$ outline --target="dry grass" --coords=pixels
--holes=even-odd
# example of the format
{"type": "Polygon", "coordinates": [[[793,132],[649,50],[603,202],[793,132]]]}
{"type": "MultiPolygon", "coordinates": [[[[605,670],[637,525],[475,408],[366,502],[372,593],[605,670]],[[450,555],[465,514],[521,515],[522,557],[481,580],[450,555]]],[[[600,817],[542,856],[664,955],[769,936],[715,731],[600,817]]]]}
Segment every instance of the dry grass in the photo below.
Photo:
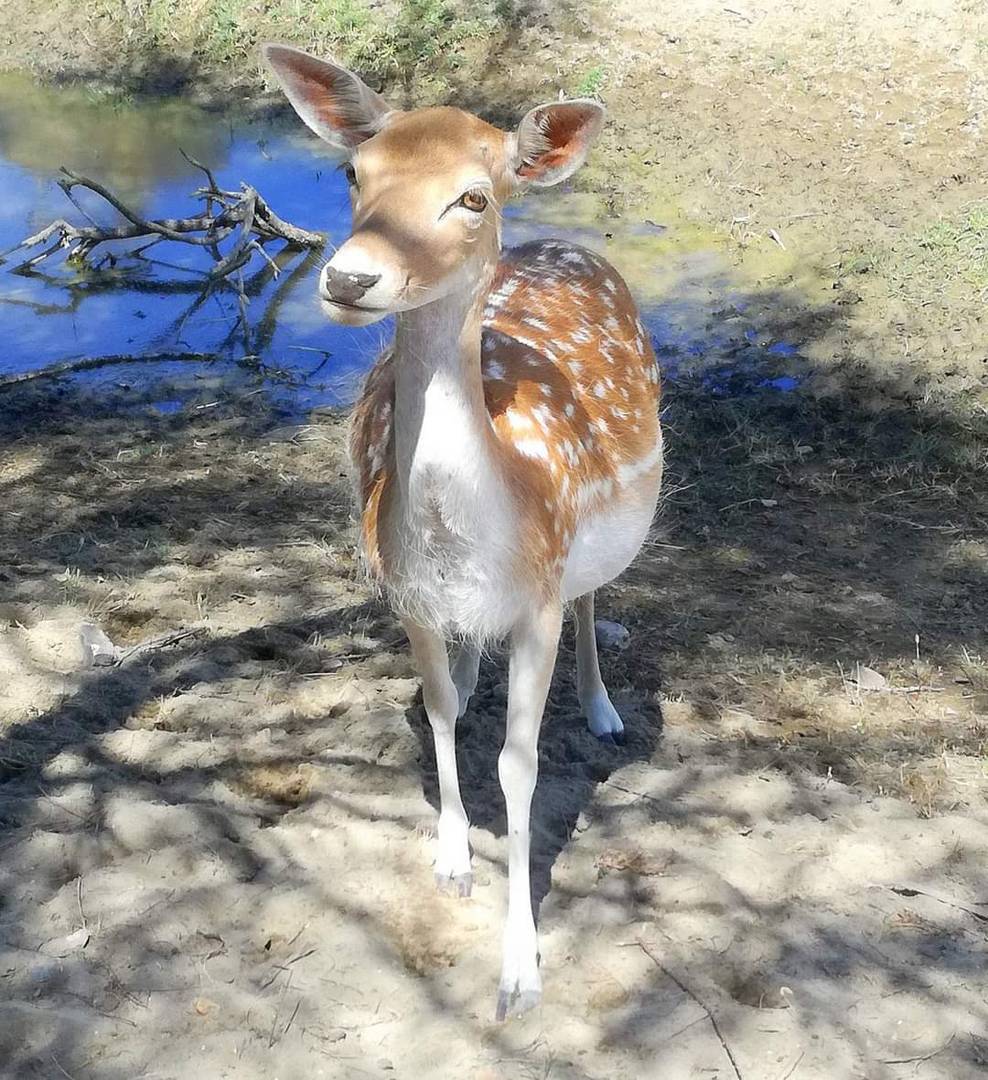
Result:
{"type": "Polygon", "coordinates": [[[131,90],[145,90],[154,85],[171,88],[195,81],[258,85],[268,77],[258,63],[257,46],[265,40],[284,40],[322,55],[332,55],[375,79],[410,90],[413,74],[419,95],[442,95],[473,42],[504,38],[516,21],[515,4],[501,0],[389,0],[384,5],[363,0],[281,0],[263,5],[237,0],[98,0],[81,8],[64,0],[30,0],[40,19],[52,25],[45,49],[39,52],[22,30],[28,13],[21,9],[15,18],[0,17],[0,41],[5,40],[6,66],[31,67],[48,72],[73,63],[82,69],[71,72],[131,90]],[[83,38],[85,59],[73,55],[80,47],[65,39],[74,34],[83,38]]]}
{"type": "Polygon", "coordinates": [[[301,806],[308,801],[312,794],[313,772],[311,766],[295,764],[264,763],[245,766],[234,773],[231,782],[236,789],[251,797],[273,802],[290,807],[301,806]]]}

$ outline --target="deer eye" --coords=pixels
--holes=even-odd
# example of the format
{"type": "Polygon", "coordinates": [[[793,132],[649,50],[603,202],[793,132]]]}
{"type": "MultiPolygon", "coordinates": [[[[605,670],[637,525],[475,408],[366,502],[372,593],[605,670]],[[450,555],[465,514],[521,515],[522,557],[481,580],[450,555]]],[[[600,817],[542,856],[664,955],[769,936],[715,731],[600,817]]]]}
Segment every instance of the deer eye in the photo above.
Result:
{"type": "Polygon", "coordinates": [[[342,168],[345,177],[347,182],[350,187],[356,187],[358,186],[356,174],[354,168],[350,163],[346,163],[342,168]]]}
{"type": "Polygon", "coordinates": [[[484,211],[488,204],[488,199],[486,195],[479,191],[475,190],[470,190],[463,194],[459,201],[460,205],[469,210],[476,213],[480,213],[484,211]]]}

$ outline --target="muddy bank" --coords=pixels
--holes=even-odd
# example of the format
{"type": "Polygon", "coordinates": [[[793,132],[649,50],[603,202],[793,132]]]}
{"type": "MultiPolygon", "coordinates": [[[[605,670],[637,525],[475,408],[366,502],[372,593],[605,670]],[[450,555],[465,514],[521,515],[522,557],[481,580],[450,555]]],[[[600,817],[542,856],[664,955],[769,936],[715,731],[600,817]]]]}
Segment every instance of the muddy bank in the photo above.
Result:
{"type": "Polygon", "coordinates": [[[351,5],[284,20],[278,10],[208,4],[195,20],[151,5],[126,19],[116,7],[39,3],[33,19],[8,9],[0,39],[0,63],[53,77],[77,79],[115,95],[181,88],[220,108],[276,101],[256,60],[256,40],[271,36],[342,56],[357,65],[398,104],[453,101],[509,126],[535,101],[567,94],[598,94],[608,105],[610,119],[598,151],[577,186],[601,197],[604,210],[666,225],[697,225],[718,238],[730,260],[748,267],[766,289],[797,288],[807,308],[832,308],[851,334],[805,335],[816,362],[887,378],[891,395],[917,400],[946,394],[977,410],[987,398],[984,313],[988,219],[983,127],[988,103],[988,13],[964,0],[890,0],[823,11],[804,0],[773,0],[736,10],[713,1],[643,4],[630,0],[578,12],[567,5],[417,2],[392,5],[351,5]]]}

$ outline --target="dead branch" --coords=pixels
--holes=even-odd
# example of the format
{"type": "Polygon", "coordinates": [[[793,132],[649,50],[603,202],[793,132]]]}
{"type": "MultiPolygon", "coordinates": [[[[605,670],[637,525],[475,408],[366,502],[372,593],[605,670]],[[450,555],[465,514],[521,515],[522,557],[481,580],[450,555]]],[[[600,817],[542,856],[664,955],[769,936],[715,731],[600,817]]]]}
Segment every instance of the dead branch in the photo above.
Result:
{"type": "Polygon", "coordinates": [[[160,352],[151,354],[121,354],[82,358],[77,360],[54,364],[38,369],[0,377],[0,390],[29,381],[51,378],[93,370],[109,366],[137,363],[155,363],[167,361],[210,362],[219,359],[218,353],[188,352],[160,352]]]}
{"type": "Polygon", "coordinates": [[[85,262],[99,245],[112,241],[151,238],[140,250],[145,250],[151,244],[167,241],[188,244],[207,249],[215,262],[208,276],[213,281],[225,278],[241,268],[257,253],[274,265],[262,245],[275,240],[282,240],[287,247],[316,249],[324,244],[323,236],[286,222],[274,213],[256,189],[244,182],[236,192],[219,189],[211,170],[185,155],[189,163],[204,172],[208,183],[192,194],[206,202],[206,212],[183,218],[147,219],[135,211],[102,184],[63,167],[59,185],[69,200],[90,224],[77,225],[60,218],[1,254],[0,262],[17,251],[46,246],[13,268],[13,272],[24,272],[58,253],[66,252],[69,259],[76,263],[85,262]],[[101,197],[124,221],[116,225],[102,225],[82,207],[75,195],[76,188],[86,189],[101,197]],[[220,244],[232,238],[233,242],[227,253],[221,253],[220,244]]]}

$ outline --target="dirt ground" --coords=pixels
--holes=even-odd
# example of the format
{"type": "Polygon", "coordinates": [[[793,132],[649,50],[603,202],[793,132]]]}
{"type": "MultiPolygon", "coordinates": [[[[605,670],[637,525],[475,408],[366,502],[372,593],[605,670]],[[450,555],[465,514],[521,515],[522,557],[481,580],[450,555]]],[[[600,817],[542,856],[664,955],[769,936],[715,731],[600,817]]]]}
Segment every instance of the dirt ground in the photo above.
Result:
{"type": "MultiPolygon", "coordinates": [[[[749,290],[716,309],[718,348],[698,358],[681,339],[656,342],[667,370],[668,488],[654,535],[632,570],[600,596],[600,613],[629,627],[632,647],[604,656],[604,672],[630,732],[625,748],[600,747],[576,717],[571,631],[566,634],[542,737],[534,851],[546,998],[538,1013],[500,1026],[492,1022],[505,882],[504,815],[494,765],[503,727],[505,668],[492,656],[462,730],[461,766],[478,882],[470,901],[435,894],[427,838],[437,808],[432,752],[400,629],[363,583],[356,562],[338,414],[287,427],[257,396],[202,387],[215,408],[161,415],[132,390],[94,398],[74,385],[29,384],[0,398],[0,1076],[73,1078],[288,1077],[669,1078],[964,1080],[988,1068],[988,651],[986,378],[988,19],[982,3],[878,0],[874,4],[617,2],[571,32],[544,15],[527,21],[516,39],[520,81],[547,91],[593,76],[612,116],[601,150],[581,183],[625,221],[696,230],[744,273],[749,290]],[[195,634],[110,667],[85,668],[78,638],[87,621],[124,647],[184,628],[195,634]],[[762,328],[764,341],[729,335],[742,310],[762,328]],[[764,386],[785,370],[799,379],[790,393],[764,386]]],[[[517,90],[479,80],[459,93],[505,103],[517,90]]]]}

